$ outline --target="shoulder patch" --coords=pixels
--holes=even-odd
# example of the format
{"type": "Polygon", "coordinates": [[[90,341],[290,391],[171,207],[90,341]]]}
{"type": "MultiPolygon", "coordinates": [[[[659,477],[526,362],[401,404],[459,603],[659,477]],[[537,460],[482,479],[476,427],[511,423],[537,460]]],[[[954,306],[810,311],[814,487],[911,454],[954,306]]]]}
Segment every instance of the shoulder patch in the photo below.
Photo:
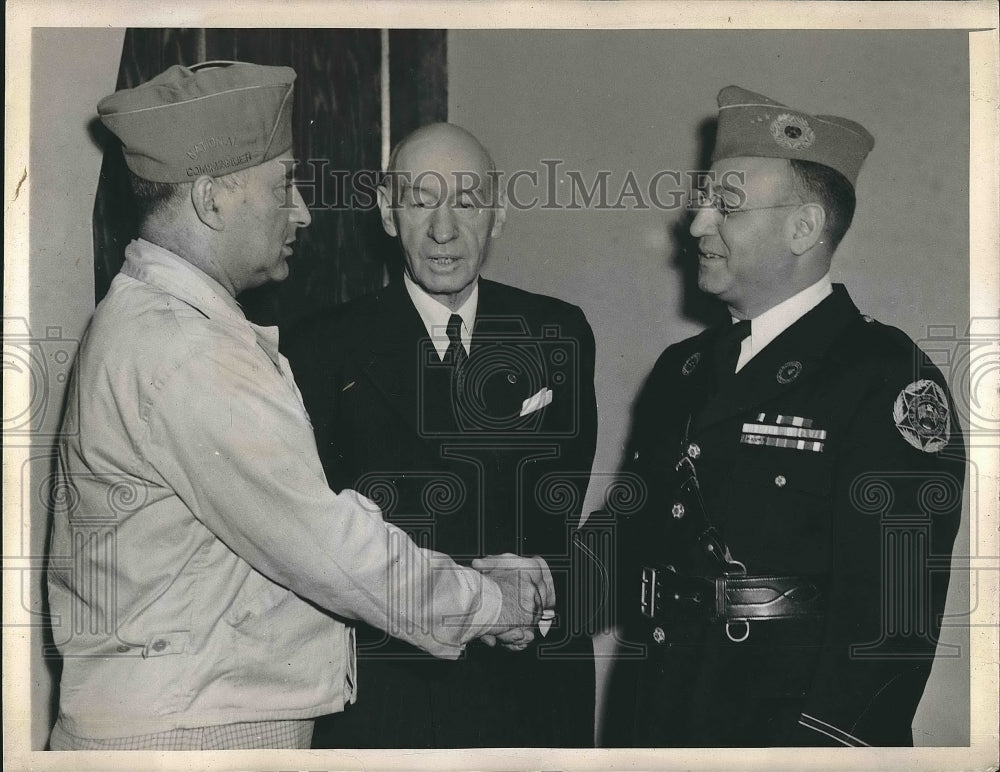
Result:
{"type": "Polygon", "coordinates": [[[950,411],[946,397],[941,387],[930,379],[921,379],[906,386],[898,395],[893,406],[893,420],[902,437],[911,445],[919,450],[929,453],[938,452],[946,446],[950,438],[950,411]]]}

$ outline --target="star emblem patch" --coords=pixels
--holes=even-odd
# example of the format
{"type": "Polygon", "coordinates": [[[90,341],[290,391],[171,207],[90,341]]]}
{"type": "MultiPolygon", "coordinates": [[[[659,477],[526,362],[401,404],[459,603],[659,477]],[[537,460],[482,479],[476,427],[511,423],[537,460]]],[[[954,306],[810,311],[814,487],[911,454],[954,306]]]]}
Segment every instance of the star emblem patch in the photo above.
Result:
{"type": "Polygon", "coordinates": [[[900,392],[895,401],[893,409],[893,420],[902,437],[915,448],[928,453],[938,452],[946,446],[950,438],[950,411],[945,394],[939,384],[927,379],[922,379],[908,385],[900,392]]]}

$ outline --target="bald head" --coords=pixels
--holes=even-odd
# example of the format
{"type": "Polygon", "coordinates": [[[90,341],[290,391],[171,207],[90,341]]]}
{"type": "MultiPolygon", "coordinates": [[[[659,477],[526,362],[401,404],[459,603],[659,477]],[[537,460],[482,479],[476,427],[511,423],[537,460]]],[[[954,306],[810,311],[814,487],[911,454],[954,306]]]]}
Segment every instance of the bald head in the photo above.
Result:
{"type": "Polygon", "coordinates": [[[419,128],[397,143],[391,154],[387,169],[390,185],[394,176],[401,174],[415,175],[432,170],[444,174],[445,170],[460,171],[478,175],[485,180],[495,172],[495,165],[489,153],[476,137],[462,127],[448,123],[434,123],[419,128]]]}
{"type": "Polygon", "coordinates": [[[388,234],[398,238],[402,249],[406,275],[427,294],[453,310],[459,308],[473,291],[493,240],[499,236],[506,217],[503,199],[492,159],[481,143],[466,130],[453,124],[437,123],[420,128],[401,141],[392,153],[385,182],[377,189],[383,227],[388,234]]]}

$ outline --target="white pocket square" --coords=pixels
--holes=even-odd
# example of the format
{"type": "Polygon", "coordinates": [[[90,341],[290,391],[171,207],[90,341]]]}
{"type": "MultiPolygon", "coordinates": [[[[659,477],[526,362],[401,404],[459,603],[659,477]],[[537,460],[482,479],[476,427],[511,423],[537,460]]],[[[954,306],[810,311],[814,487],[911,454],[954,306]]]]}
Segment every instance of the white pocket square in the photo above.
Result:
{"type": "Polygon", "coordinates": [[[552,390],[547,388],[542,388],[539,392],[523,401],[521,410],[519,416],[522,417],[538,410],[539,410],[552,402],[553,396],[552,390]]]}

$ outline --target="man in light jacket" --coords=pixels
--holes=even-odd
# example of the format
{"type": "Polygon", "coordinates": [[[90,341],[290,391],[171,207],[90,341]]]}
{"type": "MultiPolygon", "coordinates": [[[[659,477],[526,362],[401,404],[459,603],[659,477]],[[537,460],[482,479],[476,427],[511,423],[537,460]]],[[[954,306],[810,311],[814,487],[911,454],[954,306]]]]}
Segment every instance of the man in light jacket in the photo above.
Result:
{"type": "Polygon", "coordinates": [[[291,125],[293,69],[216,62],[206,67],[172,67],[146,84],[110,95],[97,106],[103,122],[120,140],[143,217],[139,235],[84,337],[72,381],[59,456],[49,587],[55,642],[64,658],[58,719],[50,739],[51,749],[196,749],[309,747],[314,717],[340,710],[356,696],[353,628],[343,620],[363,620],[441,658],[457,658],[467,642],[484,635],[525,639],[551,598],[551,586],[533,561],[512,561],[516,569],[485,576],[417,546],[368,500],[350,490],[334,493],[327,485],[305,409],[285,358],[278,351],[277,330],[250,324],[233,298],[246,289],[286,278],[296,232],[312,219],[294,184],[291,125]]]}

